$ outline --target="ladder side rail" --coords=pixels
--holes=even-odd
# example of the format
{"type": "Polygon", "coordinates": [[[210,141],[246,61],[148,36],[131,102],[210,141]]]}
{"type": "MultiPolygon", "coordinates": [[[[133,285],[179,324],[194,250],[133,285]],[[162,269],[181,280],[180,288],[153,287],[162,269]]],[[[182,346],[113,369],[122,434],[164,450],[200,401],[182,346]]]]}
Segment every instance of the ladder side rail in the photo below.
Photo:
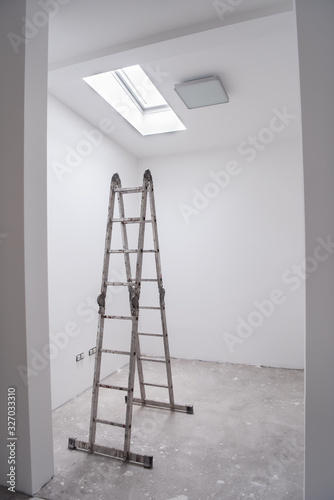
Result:
{"type": "MultiPolygon", "coordinates": [[[[132,302],[133,298],[136,302],[136,290],[132,278],[131,264],[130,260],[128,238],[127,230],[127,226],[125,222],[121,222],[122,241],[123,245],[125,266],[127,282],[129,283],[128,287],[129,293],[130,308],[132,313],[132,302]]],[[[145,388],[143,384],[143,371],[141,359],[140,346],[138,335],[138,327],[137,330],[137,339],[136,341],[137,345],[136,347],[137,365],[139,381],[140,385],[141,397],[145,398],[145,388]]],[[[123,195],[122,191],[117,191],[118,198],[119,210],[120,218],[125,219],[125,211],[123,195]]],[[[144,194],[143,192],[142,197],[143,199],[144,194]]],[[[138,255],[138,250],[136,250],[136,251],[138,255]]],[[[140,232],[140,225],[139,230],[140,232]]]]}
{"type": "Polygon", "coordinates": [[[132,316],[132,328],[131,339],[130,356],[129,367],[128,384],[128,388],[126,402],[127,403],[126,410],[125,426],[124,445],[124,453],[127,458],[130,452],[131,437],[132,415],[133,406],[134,388],[134,384],[136,364],[136,351],[138,340],[137,341],[138,323],[138,309],[137,314],[132,316]]]}
{"type": "Polygon", "coordinates": [[[165,290],[163,286],[161,263],[160,254],[158,234],[156,213],[153,183],[152,176],[151,179],[149,189],[150,206],[152,223],[153,240],[154,244],[156,269],[158,281],[159,295],[160,311],[162,327],[164,349],[165,353],[167,378],[168,385],[169,399],[171,407],[174,408],[175,403],[174,398],[170,357],[166,316],[165,305],[165,290]]]}
{"type": "MultiPolygon", "coordinates": [[[[123,246],[125,267],[127,280],[130,283],[132,274],[131,273],[131,267],[130,258],[128,250],[129,250],[127,231],[127,227],[124,221],[121,224],[122,246],[123,246]]],[[[123,195],[121,192],[116,193],[118,197],[119,213],[121,219],[125,219],[125,213],[123,195]]]]}
{"type": "MultiPolygon", "coordinates": [[[[138,241],[138,246],[134,292],[131,298],[130,303],[133,317],[132,324],[131,351],[129,371],[128,386],[133,389],[128,394],[126,414],[126,423],[124,443],[124,451],[127,455],[130,451],[131,425],[132,420],[133,400],[133,392],[135,372],[136,358],[135,354],[139,343],[138,338],[139,303],[142,269],[143,248],[145,228],[145,221],[147,202],[147,183],[144,183],[144,188],[142,193],[138,241]]],[[[144,384],[140,383],[142,394],[142,386],[144,389],[144,384]]]]}
{"type": "MultiPolygon", "coordinates": [[[[141,285],[142,278],[143,250],[144,245],[145,233],[146,224],[145,224],[147,208],[148,184],[148,180],[144,175],[143,182],[140,215],[139,229],[138,238],[137,253],[136,274],[135,278],[136,286],[139,292],[138,298],[140,297],[141,285]]],[[[144,382],[144,378],[140,346],[139,336],[137,333],[138,340],[137,363],[140,394],[142,401],[146,401],[146,391],[144,382]]],[[[139,308],[139,302],[138,305],[139,308]]]]}
{"type": "Polygon", "coordinates": [[[96,347],[97,347],[95,358],[93,387],[89,436],[89,445],[91,450],[92,450],[96,435],[96,424],[95,419],[97,416],[98,401],[99,393],[99,386],[101,366],[101,352],[103,341],[104,326],[105,302],[109,269],[110,256],[109,252],[111,244],[111,240],[113,224],[112,222],[114,213],[115,199],[115,193],[114,189],[117,184],[117,179],[113,175],[110,188],[107,222],[105,241],[104,256],[102,275],[101,292],[98,298],[99,310],[99,315],[96,347]]]}

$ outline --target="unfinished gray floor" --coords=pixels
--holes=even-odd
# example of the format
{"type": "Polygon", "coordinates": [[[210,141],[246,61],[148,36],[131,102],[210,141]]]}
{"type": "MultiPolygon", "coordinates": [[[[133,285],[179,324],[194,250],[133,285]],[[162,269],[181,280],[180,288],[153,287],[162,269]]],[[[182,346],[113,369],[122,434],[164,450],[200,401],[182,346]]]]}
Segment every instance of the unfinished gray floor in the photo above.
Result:
{"type": "MultiPolygon", "coordinates": [[[[304,404],[302,371],[184,360],[172,360],[173,377],[176,403],[194,404],[194,415],[138,407],[134,407],[131,451],[154,456],[154,466],[151,470],[110,458],[67,449],[68,436],[87,440],[88,434],[91,392],[87,391],[55,411],[53,415],[55,458],[55,477],[35,495],[50,500],[210,500],[276,499],[303,500],[303,424],[304,404]]],[[[101,416],[121,419],[125,410],[124,395],[106,389],[101,395],[101,416]]],[[[97,442],[122,447],[123,430],[100,425],[97,442]]],[[[147,364],[149,373],[145,379],[160,380],[159,363],[147,364]]],[[[127,368],[109,377],[117,386],[127,379],[127,368]]],[[[148,396],[164,399],[165,391],[154,388],[148,396]]]]}

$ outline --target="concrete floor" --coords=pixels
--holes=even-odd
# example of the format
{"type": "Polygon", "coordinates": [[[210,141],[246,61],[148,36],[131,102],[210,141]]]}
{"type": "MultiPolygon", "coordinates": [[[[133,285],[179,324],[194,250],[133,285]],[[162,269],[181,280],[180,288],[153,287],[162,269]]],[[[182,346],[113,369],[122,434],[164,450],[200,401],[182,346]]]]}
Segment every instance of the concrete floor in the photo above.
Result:
{"type": "MultiPolygon", "coordinates": [[[[68,436],[87,441],[88,435],[91,391],[87,391],[55,411],[54,416],[55,477],[35,495],[47,500],[175,500],[236,500],[253,499],[274,500],[278,499],[303,500],[303,460],[304,420],[303,371],[174,359],[172,363],[174,388],[177,404],[194,404],[194,415],[174,413],[164,410],[134,407],[131,451],[154,456],[153,470],[114,459],[67,448],[68,436]]],[[[125,413],[124,394],[117,391],[103,390],[100,398],[101,418],[121,419],[125,413]]],[[[99,424],[97,443],[122,448],[123,430],[99,424]]],[[[146,381],[163,381],[159,363],[145,363],[147,370],[146,381]]],[[[124,383],[128,377],[126,367],[107,379],[116,385],[124,383]]],[[[167,390],[153,388],[147,397],[164,399],[167,390]]],[[[22,495],[22,500],[30,498],[22,495]]]]}

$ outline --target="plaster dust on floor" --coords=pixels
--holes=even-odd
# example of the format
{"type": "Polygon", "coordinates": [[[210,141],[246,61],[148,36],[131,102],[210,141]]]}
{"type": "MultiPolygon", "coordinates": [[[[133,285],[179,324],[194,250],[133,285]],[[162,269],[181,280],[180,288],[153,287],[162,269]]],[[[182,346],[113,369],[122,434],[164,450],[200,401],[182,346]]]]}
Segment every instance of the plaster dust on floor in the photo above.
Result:
{"type": "MultiPolygon", "coordinates": [[[[153,455],[153,468],[149,469],[104,456],[68,449],[68,437],[88,440],[91,394],[91,390],[86,391],[53,412],[55,471],[53,478],[35,496],[47,500],[239,500],[247,499],[280,500],[303,500],[304,418],[304,371],[177,359],[172,359],[173,383],[176,403],[194,405],[194,415],[164,410],[134,406],[131,445],[131,452],[153,455]]],[[[99,407],[103,415],[116,415],[119,419],[124,413],[124,399],[116,391],[101,391],[99,407]]],[[[97,434],[97,443],[122,449],[124,430],[100,425],[97,434]]],[[[147,363],[146,376],[151,382],[162,383],[159,363],[147,363]]],[[[106,379],[110,383],[118,385],[127,380],[128,371],[125,367],[106,379]]],[[[147,398],[164,400],[166,395],[163,389],[153,387],[147,398]]]]}

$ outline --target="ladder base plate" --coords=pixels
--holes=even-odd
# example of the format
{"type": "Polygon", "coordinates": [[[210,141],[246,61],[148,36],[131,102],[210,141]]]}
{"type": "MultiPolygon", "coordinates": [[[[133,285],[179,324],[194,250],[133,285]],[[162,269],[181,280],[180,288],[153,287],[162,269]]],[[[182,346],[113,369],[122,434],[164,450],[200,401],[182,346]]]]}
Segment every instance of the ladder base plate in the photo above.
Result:
{"type": "Polygon", "coordinates": [[[146,406],[156,408],[161,408],[170,410],[175,411],[184,412],[188,414],[192,414],[194,413],[193,406],[187,405],[182,405],[176,404],[172,405],[169,403],[162,402],[158,401],[138,398],[133,398],[133,404],[139,405],[142,406],[146,406]]]}
{"type": "Polygon", "coordinates": [[[91,448],[89,443],[84,441],[79,440],[74,438],[69,438],[68,448],[73,450],[77,449],[81,451],[85,451],[120,459],[127,461],[136,463],[141,465],[145,468],[151,469],[153,466],[153,456],[150,456],[132,453],[133,452],[126,453],[122,450],[117,449],[95,444],[93,444],[91,448]]]}

